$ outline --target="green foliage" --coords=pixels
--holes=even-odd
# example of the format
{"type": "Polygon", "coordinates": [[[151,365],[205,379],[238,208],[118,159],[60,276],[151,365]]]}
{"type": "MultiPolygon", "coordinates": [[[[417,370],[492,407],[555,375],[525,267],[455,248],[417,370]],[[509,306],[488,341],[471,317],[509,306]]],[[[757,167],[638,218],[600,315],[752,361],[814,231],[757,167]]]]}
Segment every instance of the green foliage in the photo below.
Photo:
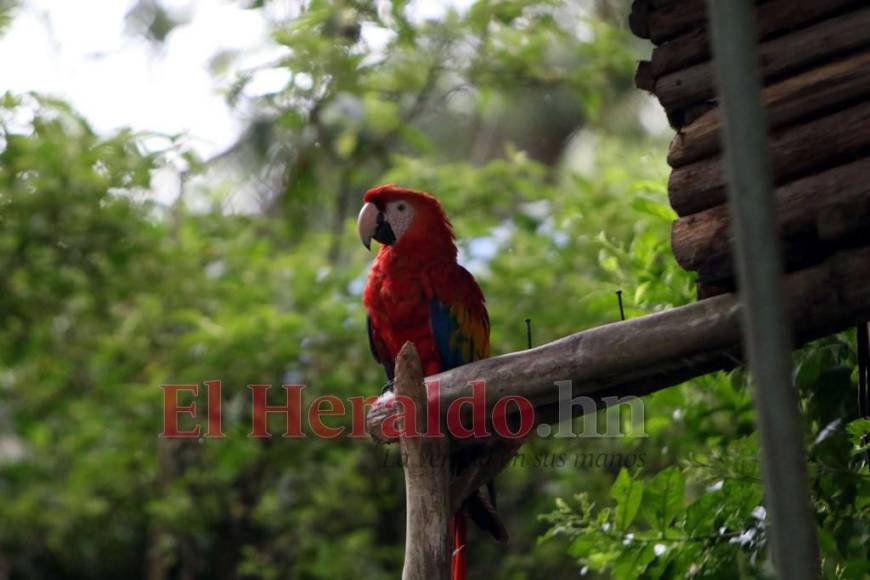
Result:
{"type": "MultiPolygon", "coordinates": [[[[404,517],[401,472],[394,458],[364,439],[249,439],[249,384],[305,383],[305,403],[324,393],[345,397],[377,393],[384,378],[368,352],[360,292],[370,257],[355,240],[353,218],[363,189],[386,180],[434,192],[442,199],[459,237],[462,258],[487,293],[495,354],[525,349],[525,317],[532,317],[536,344],[619,318],[615,290],[623,288],[629,318],[693,301],[693,278],[677,266],[670,253],[664,140],[640,132],[631,80],[634,56],[628,34],[607,14],[625,14],[625,3],[512,0],[477,0],[468,11],[419,20],[406,2],[299,2],[305,9],[273,24],[274,45],[284,50],[265,70],[287,73],[287,86],[272,95],[248,92],[259,71],[237,67],[231,53],[214,60],[229,100],[255,119],[238,145],[217,160],[197,160],[178,139],[121,132],[100,136],[65,103],[34,95],[4,96],[0,108],[0,567],[17,577],[108,577],[393,578],[401,566],[404,517]],[[214,378],[223,381],[224,440],[162,440],[162,384],[198,384],[214,378]],[[187,172],[180,198],[170,207],[153,201],[154,176],[182,159],[187,172]],[[225,210],[226,198],[254,193],[262,211],[243,213],[225,210]],[[233,183],[221,170],[230,158],[257,182],[233,183]]],[[[568,577],[579,573],[619,578],[764,577],[770,570],[751,397],[743,372],[702,377],[646,398],[646,438],[533,439],[499,480],[499,504],[513,538],[507,549],[472,535],[471,575],[513,578],[568,577]]],[[[827,577],[859,578],[867,574],[868,514],[867,421],[855,419],[853,336],[837,336],[810,345],[796,357],[796,380],[807,415],[813,489],[827,577]]],[[[247,8],[269,11],[272,2],[247,0],[247,8]]],[[[282,418],[273,416],[272,432],[282,432],[282,418]]],[[[150,30],[157,41],[169,29],[150,30]]]]}
{"type": "Polygon", "coordinates": [[[19,0],[0,0],[0,36],[1,38],[10,24],[14,16],[14,11],[19,7],[19,0]]]}
{"type": "MultiPolygon", "coordinates": [[[[690,457],[651,476],[621,470],[608,494],[616,506],[597,508],[586,492],[576,495],[573,505],[557,498],[555,510],[543,518],[552,524],[544,539],[565,536],[571,541],[569,550],[588,571],[610,571],[615,578],[767,577],[772,574],[766,531],[757,437],[753,435],[728,440],[720,435],[707,440],[720,442],[709,450],[693,449],[690,457]]],[[[864,418],[845,423],[856,412],[851,400],[854,386],[849,379],[853,367],[851,343],[841,337],[832,337],[807,347],[797,358],[797,381],[805,395],[805,405],[813,436],[808,438],[812,484],[825,577],[851,579],[867,577],[867,539],[870,532],[870,510],[867,499],[870,488],[870,474],[866,461],[866,436],[870,423],[864,418]]],[[[719,379],[721,383],[746,390],[744,373],[734,373],[733,380],[719,379]]]]}

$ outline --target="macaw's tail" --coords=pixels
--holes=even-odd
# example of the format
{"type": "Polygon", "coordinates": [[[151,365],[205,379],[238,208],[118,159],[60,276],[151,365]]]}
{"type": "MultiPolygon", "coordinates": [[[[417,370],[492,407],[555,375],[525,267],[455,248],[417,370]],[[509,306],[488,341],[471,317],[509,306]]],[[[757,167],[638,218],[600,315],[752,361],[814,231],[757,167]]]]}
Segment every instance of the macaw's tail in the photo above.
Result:
{"type": "Polygon", "coordinates": [[[483,493],[481,489],[477,490],[464,501],[461,509],[456,512],[453,517],[453,529],[454,547],[452,561],[452,580],[466,580],[467,574],[467,549],[466,538],[468,516],[482,530],[488,533],[500,543],[506,543],[508,539],[508,533],[494,506],[495,494],[494,484],[491,480],[487,485],[488,493],[483,493]]]}
{"type": "Polygon", "coordinates": [[[460,510],[455,513],[453,517],[453,525],[454,547],[452,559],[452,567],[451,580],[466,580],[467,576],[466,549],[465,541],[466,537],[466,528],[467,524],[465,514],[460,510]]]}
{"type": "Polygon", "coordinates": [[[480,529],[488,533],[500,543],[506,543],[508,539],[508,532],[500,518],[495,506],[496,495],[494,481],[490,480],[486,485],[487,493],[480,489],[476,490],[468,497],[464,501],[461,508],[454,515],[452,520],[454,545],[452,560],[451,575],[452,580],[467,580],[467,517],[471,519],[480,529]]]}

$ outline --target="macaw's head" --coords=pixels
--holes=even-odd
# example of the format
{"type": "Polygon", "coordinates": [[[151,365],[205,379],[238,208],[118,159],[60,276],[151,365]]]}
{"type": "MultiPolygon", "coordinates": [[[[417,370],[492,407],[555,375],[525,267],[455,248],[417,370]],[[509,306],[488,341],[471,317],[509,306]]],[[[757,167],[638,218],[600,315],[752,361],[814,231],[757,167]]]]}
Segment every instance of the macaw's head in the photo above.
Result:
{"type": "Polygon", "coordinates": [[[370,190],[364,195],[364,203],[358,218],[358,233],[363,244],[369,249],[372,238],[391,251],[403,253],[407,251],[417,254],[430,253],[447,254],[455,257],[456,249],[451,225],[439,201],[430,194],[398,187],[390,184],[377,187],[370,190]]]}

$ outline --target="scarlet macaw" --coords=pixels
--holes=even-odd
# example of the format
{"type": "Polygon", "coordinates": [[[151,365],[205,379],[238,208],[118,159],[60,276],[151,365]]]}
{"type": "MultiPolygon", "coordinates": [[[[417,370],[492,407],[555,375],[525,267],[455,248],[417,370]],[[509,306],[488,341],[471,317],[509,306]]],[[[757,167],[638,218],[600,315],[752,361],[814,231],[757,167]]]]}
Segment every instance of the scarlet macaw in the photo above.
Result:
{"type": "MultiPolygon", "coordinates": [[[[367,191],[358,220],[358,230],[362,242],[369,250],[372,238],[381,245],[369,274],[363,297],[368,316],[368,331],[371,349],[376,360],[383,365],[389,382],[393,380],[396,355],[407,340],[413,342],[420,356],[424,372],[428,376],[490,356],[489,321],[482,291],[471,274],[457,263],[457,249],[452,227],[439,201],[429,194],[385,184],[367,191]]],[[[464,511],[479,525],[502,541],[506,539],[504,528],[491,517],[495,501],[494,488],[489,484],[489,500],[478,493],[469,497],[454,518],[454,542],[453,579],[465,578],[464,511]]],[[[455,471],[469,459],[467,450],[450,458],[455,471]]]]}

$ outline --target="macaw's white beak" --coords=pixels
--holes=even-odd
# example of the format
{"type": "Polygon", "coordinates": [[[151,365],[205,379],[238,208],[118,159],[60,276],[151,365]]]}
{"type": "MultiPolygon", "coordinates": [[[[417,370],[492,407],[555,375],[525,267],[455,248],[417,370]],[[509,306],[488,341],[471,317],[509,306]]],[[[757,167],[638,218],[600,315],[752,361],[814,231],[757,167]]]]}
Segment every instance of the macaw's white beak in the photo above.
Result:
{"type": "Polygon", "coordinates": [[[368,250],[371,250],[371,241],[374,236],[378,225],[378,221],[379,209],[372,203],[365,203],[360,212],[358,218],[358,233],[361,241],[368,250]]]}

